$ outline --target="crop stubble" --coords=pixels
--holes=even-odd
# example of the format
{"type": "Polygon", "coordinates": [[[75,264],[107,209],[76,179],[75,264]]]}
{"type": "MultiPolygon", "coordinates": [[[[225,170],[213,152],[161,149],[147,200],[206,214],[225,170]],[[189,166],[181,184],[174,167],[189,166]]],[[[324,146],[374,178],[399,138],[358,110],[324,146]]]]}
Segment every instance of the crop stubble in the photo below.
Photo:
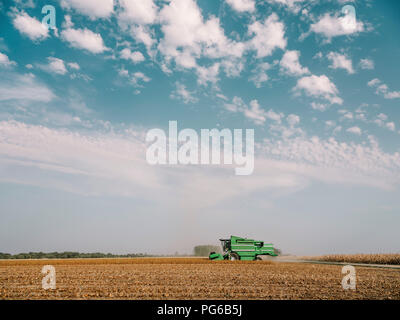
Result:
{"type": "Polygon", "coordinates": [[[294,263],[278,263],[266,261],[248,262],[213,261],[191,258],[157,258],[137,259],[82,259],[60,260],[0,260],[0,299],[7,299],[400,299],[400,270],[378,269],[357,267],[357,290],[343,290],[341,285],[342,275],[340,266],[294,263]],[[42,278],[41,267],[47,264],[55,265],[56,271],[57,288],[53,290],[42,290],[41,285],[42,278]]]}

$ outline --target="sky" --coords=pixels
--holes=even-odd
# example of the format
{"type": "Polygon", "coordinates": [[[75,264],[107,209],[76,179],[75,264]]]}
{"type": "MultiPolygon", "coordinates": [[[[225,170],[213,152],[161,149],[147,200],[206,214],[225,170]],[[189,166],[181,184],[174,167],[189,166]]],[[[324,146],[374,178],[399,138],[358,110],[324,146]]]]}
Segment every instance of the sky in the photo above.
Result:
{"type": "Polygon", "coordinates": [[[218,239],[236,235],[271,242],[285,253],[304,255],[339,253],[372,253],[399,252],[400,244],[400,63],[400,2],[387,0],[344,1],[340,0],[61,0],[5,0],[0,6],[0,252],[61,251],[168,254],[177,252],[190,253],[197,244],[218,244],[218,239]],[[255,129],[255,164],[253,175],[236,176],[231,167],[222,165],[150,165],[146,160],[146,133],[153,128],[167,129],[170,121],[177,121],[179,129],[255,129]],[[55,29],[44,25],[42,9],[47,4],[55,7],[55,29]],[[346,22],[349,17],[341,8],[350,4],[356,13],[350,28],[346,22]]]}

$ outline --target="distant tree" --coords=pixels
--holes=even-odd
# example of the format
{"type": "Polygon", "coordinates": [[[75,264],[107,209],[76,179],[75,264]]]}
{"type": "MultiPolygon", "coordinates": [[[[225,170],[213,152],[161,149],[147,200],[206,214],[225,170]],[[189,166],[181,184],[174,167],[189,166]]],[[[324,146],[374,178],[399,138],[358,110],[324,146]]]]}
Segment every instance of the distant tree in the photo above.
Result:
{"type": "Polygon", "coordinates": [[[0,253],[0,259],[10,259],[12,255],[7,253],[0,253]]]}
{"type": "Polygon", "coordinates": [[[81,258],[116,258],[133,257],[131,258],[138,257],[150,257],[151,255],[139,253],[132,254],[118,255],[113,254],[109,253],[106,254],[102,253],[90,253],[68,252],[60,252],[62,253],[56,252],[47,253],[39,252],[31,252],[27,253],[21,253],[13,255],[6,253],[0,253],[0,259],[58,259],[81,258]]]}

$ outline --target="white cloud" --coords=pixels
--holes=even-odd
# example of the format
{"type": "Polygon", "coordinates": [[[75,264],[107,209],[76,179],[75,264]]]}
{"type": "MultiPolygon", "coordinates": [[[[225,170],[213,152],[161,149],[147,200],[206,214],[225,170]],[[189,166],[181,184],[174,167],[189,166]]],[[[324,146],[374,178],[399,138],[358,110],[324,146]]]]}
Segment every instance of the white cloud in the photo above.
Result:
{"type": "Polygon", "coordinates": [[[265,123],[267,115],[265,111],[266,110],[261,109],[261,108],[257,100],[252,100],[250,103],[250,108],[245,108],[243,111],[244,116],[248,119],[252,121],[256,124],[262,125],[261,124],[265,123]]]}
{"type": "Polygon", "coordinates": [[[63,40],[67,41],[71,46],[79,49],[83,49],[95,54],[101,53],[109,49],[105,46],[102,38],[100,34],[92,32],[92,31],[86,28],[84,29],[80,29],[66,28],[61,33],[63,40]]]}
{"type": "Polygon", "coordinates": [[[235,10],[239,12],[254,12],[255,10],[255,1],[253,0],[226,0],[229,5],[235,10]]]}
{"type": "Polygon", "coordinates": [[[217,93],[216,96],[217,97],[225,101],[228,101],[229,100],[225,95],[221,93],[217,93]]]}
{"type": "Polygon", "coordinates": [[[391,92],[384,92],[384,97],[387,99],[396,99],[400,98],[400,91],[393,91],[391,92]]]}
{"type": "Polygon", "coordinates": [[[300,123],[300,117],[297,115],[291,114],[287,116],[287,121],[289,124],[289,125],[293,127],[294,126],[300,123]]]}
{"type": "Polygon", "coordinates": [[[281,70],[285,73],[294,76],[298,76],[310,73],[307,67],[302,67],[299,61],[300,53],[299,51],[288,51],[290,50],[286,51],[282,58],[280,62],[281,70]]]}
{"type": "Polygon", "coordinates": [[[123,77],[128,77],[129,75],[129,71],[123,68],[122,67],[119,71],[118,69],[118,74],[123,77]]]}
{"type": "Polygon", "coordinates": [[[135,63],[138,63],[144,61],[145,59],[142,53],[138,51],[130,52],[132,51],[128,48],[124,48],[120,53],[120,54],[123,59],[130,60],[135,63]]]}
{"type": "Polygon", "coordinates": [[[131,78],[131,83],[136,87],[143,87],[142,82],[146,83],[151,81],[151,78],[150,78],[143,73],[141,72],[134,72],[131,78]]]}
{"type": "Polygon", "coordinates": [[[388,117],[386,114],[380,113],[378,116],[379,119],[383,121],[385,121],[389,118],[388,117]]]}
{"type": "Polygon", "coordinates": [[[16,64],[16,62],[10,60],[8,56],[5,54],[0,52],[0,67],[6,67],[15,66],[16,64]]]}
{"type": "Polygon", "coordinates": [[[244,62],[242,59],[230,58],[232,59],[227,58],[222,60],[221,65],[226,75],[231,78],[239,77],[245,66],[244,62]]]}
{"type": "Polygon", "coordinates": [[[28,37],[34,41],[41,41],[45,39],[49,36],[49,30],[46,26],[36,19],[31,17],[27,13],[23,12],[18,12],[14,14],[13,20],[13,24],[16,29],[20,32],[28,37]]]}
{"type": "Polygon", "coordinates": [[[373,87],[379,84],[380,83],[382,82],[378,79],[376,78],[368,82],[368,86],[373,87]]]}
{"type": "Polygon", "coordinates": [[[297,84],[294,89],[295,92],[299,93],[304,90],[305,93],[310,96],[320,98],[327,100],[332,104],[342,104],[343,100],[338,96],[338,91],[334,83],[330,81],[330,79],[325,75],[318,76],[313,75],[307,76],[302,78],[297,81],[297,84]]]}
{"type": "Polygon", "coordinates": [[[71,62],[67,64],[69,68],[76,70],[80,70],[80,67],[78,63],[74,62],[71,62]]]}
{"type": "Polygon", "coordinates": [[[387,115],[383,113],[381,113],[377,115],[377,119],[376,119],[372,122],[374,123],[381,127],[389,129],[390,131],[394,131],[396,130],[396,126],[394,122],[385,122],[389,119],[387,115]]]}
{"type": "MultiPolygon", "coordinates": [[[[275,139],[292,139],[299,136],[305,136],[305,132],[301,128],[297,126],[300,122],[300,117],[295,115],[290,115],[286,118],[288,125],[283,124],[280,120],[275,122],[269,123],[269,131],[274,138],[275,139]]],[[[279,118],[283,118],[284,115],[281,113],[279,118]]]]}
{"type": "Polygon", "coordinates": [[[238,112],[242,110],[242,109],[246,107],[246,106],[241,98],[235,96],[232,100],[232,103],[225,103],[224,105],[225,109],[231,112],[238,112]]]}
{"type": "MultiPolygon", "coordinates": [[[[35,4],[33,0],[14,0],[14,2],[18,5],[19,9],[20,7],[27,8],[35,8],[35,4]]],[[[1,4],[0,7],[1,9],[1,4]]]]}
{"type": "Polygon", "coordinates": [[[243,114],[247,119],[251,121],[257,125],[263,125],[268,119],[271,120],[276,124],[280,124],[284,115],[283,113],[277,113],[271,109],[267,111],[260,107],[258,100],[254,99],[255,100],[250,101],[249,106],[239,97],[235,96],[230,103],[224,103],[225,109],[231,112],[236,113],[238,112],[243,114]]]}
{"type": "Polygon", "coordinates": [[[262,125],[266,122],[267,118],[275,120],[280,122],[281,115],[276,113],[271,110],[267,112],[261,108],[257,100],[252,100],[250,103],[250,107],[245,104],[241,98],[235,96],[232,101],[232,103],[225,103],[224,105],[226,110],[234,113],[239,112],[243,114],[246,118],[258,125],[262,125]]]}
{"type": "Polygon", "coordinates": [[[263,23],[256,21],[249,25],[248,30],[248,35],[254,35],[252,39],[249,42],[249,47],[257,51],[257,58],[262,58],[271,55],[275,49],[286,49],[287,41],[285,37],[285,27],[284,23],[280,21],[277,15],[273,12],[263,23]]]}
{"type": "Polygon", "coordinates": [[[3,74],[0,80],[0,101],[8,101],[12,100],[23,101],[49,102],[55,98],[55,96],[51,90],[46,86],[42,83],[38,82],[33,74],[18,75],[14,74],[3,74]]]}
{"type": "Polygon", "coordinates": [[[176,89],[171,93],[170,97],[173,99],[177,99],[181,100],[186,104],[192,103],[196,103],[198,100],[197,98],[193,96],[193,93],[187,90],[185,85],[181,83],[177,82],[176,85],[176,89]]]}
{"type": "MultiPolygon", "coordinates": [[[[400,178],[400,155],[398,152],[391,154],[383,152],[374,138],[369,136],[369,143],[362,144],[350,143],[339,141],[334,138],[325,139],[321,139],[317,137],[298,137],[296,138],[279,140],[277,141],[266,139],[261,147],[260,152],[270,159],[277,159],[282,166],[290,166],[298,174],[302,173],[319,181],[323,181],[327,183],[354,184],[358,184],[387,189],[390,189],[399,184],[400,178]]],[[[357,135],[359,130],[353,129],[356,133],[357,135]]]]}
{"type": "Polygon", "coordinates": [[[149,55],[149,56],[153,57],[156,53],[153,49],[153,47],[156,43],[156,40],[149,27],[141,25],[136,25],[131,27],[130,31],[133,38],[139,43],[143,43],[145,46],[149,55]]]}
{"type": "Polygon", "coordinates": [[[266,113],[266,117],[269,119],[274,121],[278,123],[281,123],[281,120],[284,115],[282,114],[284,113],[277,113],[272,110],[270,110],[266,113]]]}
{"type": "Polygon", "coordinates": [[[362,130],[359,127],[355,126],[354,127],[348,128],[346,131],[353,134],[360,135],[362,134],[362,130]]]}
{"type": "Polygon", "coordinates": [[[201,208],[257,192],[263,192],[266,198],[274,190],[283,195],[288,192],[302,189],[316,181],[331,184],[359,185],[385,189],[390,189],[400,183],[400,155],[382,152],[375,141],[365,145],[338,141],[333,138],[323,140],[316,138],[299,137],[292,139],[266,140],[257,145],[255,164],[257,174],[248,177],[245,181],[234,176],[231,168],[220,167],[178,166],[174,168],[159,166],[149,166],[145,159],[146,146],[143,132],[134,129],[119,133],[116,129],[106,133],[94,132],[85,134],[68,130],[59,130],[12,121],[0,122],[0,165],[2,181],[45,187],[79,194],[100,196],[104,195],[133,196],[145,201],[154,199],[154,194],[158,195],[157,200],[164,205],[168,199],[180,197],[191,203],[197,208],[201,208]],[[205,192],[209,194],[206,198],[197,196],[205,192]]]}
{"type": "Polygon", "coordinates": [[[336,125],[335,121],[329,120],[325,122],[326,127],[329,128],[334,127],[336,125]]]}
{"type": "Polygon", "coordinates": [[[121,25],[127,25],[134,24],[141,25],[152,24],[156,21],[157,17],[158,8],[155,4],[153,0],[142,0],[138,1],[126,0],[119,0],[119,2],[121,9],[118,15],[118,19],[121,25]]]}
{"type": "Polygon", "coordinates": [[[291,11],[294,13],[298,13],[301,8],[301,3],[305,1],[306,0],[266,0],[270,3],[273,4],[277,4],[282,5],[286,7],[291,11]]]}
{"type": "Polygon", "coordinates": [[[315,59],[322,59],[323,57],[323,56],[322,52],[317,52],[319,53],[315,54],[316,55],[312,58],[315,59]]]}
{"type": "Polygon", "coordinates": [[[34,126],[16,122],[0,122],[0,163],[1,167],[8,166],[11,170],[8,176],[2,176],[2,180],[52,187],[75,193],[75,192],[94,195],[99,193],[124,194],[124,188],[130,189],[134,186],[141,188],[151,187],[154,191],[158,189],[153,170],[149,168],[144,157],[140,157],[145,153],[143,144],[132,134],[123,138],[117,135],[107,135],[99,133],[92,136],[87,136],[65,130],[56,130],[40,126],[34,126]],[[107,187],[107,183],[111,183],[114,187],[107,187]],[[118,191],[114,192],[113,188],[118,191]]]}
{"type": "Polygon", "coordinates": [[[214,59],[229,57],[233,57],[240,58],[245,50],[245,44],[234,42],[225,36],[223,28],[221,28],[219,19],[214,16],[210,16],[208,20],[204,20],[200,10],[195,1],[191,0],[173,0],[161,9],[160,14],[161,29],[164,35],[158,46],[159,50],[165,58],[168,65],[174,60],[178,67],[189,69],[197,68],[197,60],[203,57],[214,59]]]}
{"type": "Polygon", "coordinates": [[[201,85],[205,85],[209,82],[213,83],[214,85],[218,80],[218,76],[220,67],[219,63],[216,63],[211,66],[207,68],[208,67],[204,67],[198,66],[196,70],[198,77],[198,83],[201,85]]]}
{"type": "Polygon", "coordinates": [[[360,113],[356,111],[357,112],[355,116],[356,119],[364,122],[367,122],[367,118],[365,114],[364,113],[360,113]]]}
{"type": "Polygon", "coordinates": [[[312,109],[317,110],[322,112],[327,110],[329,107],[329,105],[328,104],[324,104],[315,102],[312,102],[311,105],[312,109]]]}
{"type": "Polygon", "coordinates": [[[389,122],[385,124],[387,125],[386,126],[389,130],[394,132],[396,130],[396,126],[395,126],[394,122],[389,122]]]}
{"type": "Polygon", "coordinates": [[[79,0],[61,0],[61,7],[69,9],[74,9],[80,13],[88,16],[92,19],[99,18],[106,18],[110,17],[113,12],[114,4],[113,0],[83,0],[85,1],[79,0]]]}
{"type": "Polygon", "coordinates": [[[384,95],[382,96],[386,99],[395,99],[400,98],[400,91],[390,91],[387,85],[383,83],[378,79],[376,78],[368,82],[368,86],[371,87],[375,87],[376,89],[376,94],[379,95],[384,95]]]}
{"type": "Polygon", "coordinates": [[[333,37],[353,34],[358,33],[364,31],[364,26],[363,22],[357,20],[355,24],[346,16],[340,17],[337,15],[332,16],[328,13],[327,13],[321,17],[319,21],[311,25],[310,31],[316,33],[321,34],[326,37],[328,41],[333,37]]]}
{"type": "Polygon", "coordinates": [[[73,24],[72,19],[70,15],[65,15],[64,18],[64,22],[62,24],[62,28],[67,29],[69,29],[73,27],[74,26],[74,22],[73,24]]]}
{"type": "Polygon", "coordinates": [[[65,65],[64,61],[61,59],[53,57],[48,57],[48,65],[40,65],[39,67],[44,70],[48,72],[57,74],[61,75],[65,75],[68,72],[65,65]]]}
{"type": "Polygon", "coordinates": [[[261,87],[263,83],[267,82],[269,79],[267,72],[271,67],[272,66],[268,63],[264,62],[265,63],[260,63],[252,73],[254,74],[248,79],[253,82],[257,88],[260,88],[261,87]]]}
{"type": "Polygon", "coordinates": [[[352,64],[352,62],[346,55],[335,52],[330,52],[327,56],[328,58],[331,62],[330,68],[337,69],[339,68],[344,69],[350,74],[354,74],[354,70],[352,64]]]}
{"type": "Polygon", "coordinates": [[[124,133],[88,133],[84,134],[67,130],[57,130],[45,127],[29,125],[17,122],[0,122],[0,170],[7,169],[1,177],[2,181],[32,185],[92,196],[113,195],[131,197],[133,196],[144,201],[151,201],[157,193],[157,201],[163,205],[175,196],[181,197],[199,208],[216,204],[222,201],[237,198],[261,189],[268,194],[268,189],[299,187],[300,180],[292,173],[285,174],[279,165],[262,160],[259,164],[259,174],[252,176],[244,182],[233,175],[231,166],[223,167],[177,166],[173,168],[162,166],[150,166],[145,160],[146,146],[142,132],[134,130],[124,133]],[[210,193],[205,199],[200,199],[197,194],[210,193]],[[173,179],[174,185],[169,184],[173,179]]]}
{"type": "Polygon", "coordinates": [[[345,112],[342,117],[342,120],[353,120],[354,118],[353,113],[349,112],[345,112]]]}
{"type": "Polygon", "coordinates": [[[340,126],[339,126],[335,127],[335,129],[333,130],[333,134],[335,135],[342,131],[342,127],[340,126]]]}
{"type": "Polygon", "coordinates": [[[370,59],[361,59],[360,61],[360,65],[361,69],[372,70],[374,69],[375,65],[374,66],[374,61],[370,59]]]}

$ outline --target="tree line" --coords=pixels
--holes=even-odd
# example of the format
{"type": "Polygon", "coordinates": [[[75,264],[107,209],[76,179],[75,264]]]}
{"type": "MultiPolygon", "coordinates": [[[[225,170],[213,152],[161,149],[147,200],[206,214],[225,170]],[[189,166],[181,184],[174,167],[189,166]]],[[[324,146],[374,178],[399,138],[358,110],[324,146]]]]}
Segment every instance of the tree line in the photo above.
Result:
{"type": "Polygon", "coordinates": [[[58,259],[81,258],[123,258],[146,257],[152,256],[145,253],[126,254],[122,255],[107,253],[90,253],[68,252],[52,252],[48,253],[40,252],[30,252],[28,253],[22,253],[14,254],[4,253],[0,253],[0,259],[58,259]]]}

